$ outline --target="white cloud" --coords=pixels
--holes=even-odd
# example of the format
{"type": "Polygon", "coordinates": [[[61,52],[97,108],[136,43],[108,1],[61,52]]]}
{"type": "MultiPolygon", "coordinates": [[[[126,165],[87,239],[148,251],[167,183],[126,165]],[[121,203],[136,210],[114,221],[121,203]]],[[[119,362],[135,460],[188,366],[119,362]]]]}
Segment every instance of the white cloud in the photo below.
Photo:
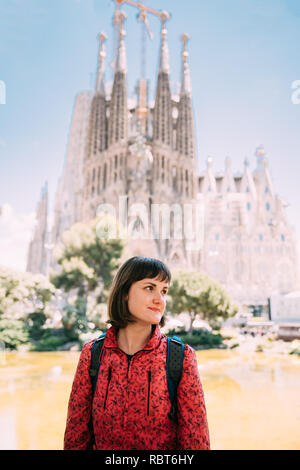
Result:
{"type": "Polygon", "coordinates": [[[21,271],[25,271],[26,267],[28,246],[32,236],[35,223],[35,213],[24,213],[16,212],[13,207],[8,204],[4,204],[1,208],[0,219],[0,265],[6,266],[21,271]]]}

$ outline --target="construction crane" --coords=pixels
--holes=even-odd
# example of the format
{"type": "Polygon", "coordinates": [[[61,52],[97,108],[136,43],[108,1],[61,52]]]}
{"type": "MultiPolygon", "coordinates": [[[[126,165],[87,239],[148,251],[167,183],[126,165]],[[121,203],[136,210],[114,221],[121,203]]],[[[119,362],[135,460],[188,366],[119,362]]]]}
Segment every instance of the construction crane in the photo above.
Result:
{"type": "Polygon", "coordinates": [[[170,18],[170,14],[168,12],[164,11],[158,11],[148,7],[142,3],[139,3],[132,0],[114,0],[116,4],[116,12],[120,9],[121,4],[127,4],[139,9],[140,13],[139,12],[138,20],[140,20],[144,21],[145,26],[148,32],[150,39],[153,39],[153,34],[150,29],[147,17],[147,13],[150,13],[159,17],[162,21],[166,21],[170,18]]]}
{"type": "Polygon", "coordinates": [[[166,11],[160,11],[147,7],[145,4],[131,0],[115,0],[116,7],[113,19],[113,23],[116,31],[122,27],[122,20],[120,17],[120,9],[122,4],[126,4],[136,8],[140,11],[136,19],[143,22],[141,34],[141,77],[138,83],[137,94],[138,92],[138,99],[137,114],[139,125],[141,126],[141,130],[143,134],[146,132],[147,122],[147,105],[148,87],[146,77],[146,31],[152,41],[154,36],[150,28],[147,16],[148,13],[160,18],[162,22],[162,29],[164,26],[166,21],[170,18],[170,14],[166,11]]]}
{"type": "Polygon", "coordinates": [[[114,15],[113,22],[116,29],[120,29],[120,15],[119,15],[121,4],[127,4],[136,8],[139,10],[139,14],[137,16],[137,20],[143,22],[142,36],[141,45],[141,52],[142,50],[141,59],[141,78],[145,78],[146,73],[145,69],[146,59],[146,39],[145,30],[147,31],[150,39],[152,40],[154,36],[150,28],[147,16],[147,12],[160,18],[163,23],[164,23],[170,18],[170,14],[165,11],[158,11],[154,9],[148,7],[144,4],[139,2],[139,3],[132,0],[114,0],[116,5],[116,9],[114,15]]]}

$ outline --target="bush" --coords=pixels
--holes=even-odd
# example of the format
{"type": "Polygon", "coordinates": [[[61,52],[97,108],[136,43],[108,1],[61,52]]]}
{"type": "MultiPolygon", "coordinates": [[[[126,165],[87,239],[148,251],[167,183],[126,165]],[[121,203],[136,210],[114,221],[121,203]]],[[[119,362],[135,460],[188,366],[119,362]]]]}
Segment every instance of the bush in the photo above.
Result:
{"type": "Polygon", "coordinates": [[[0,319],[0,340],[4,342],[6,347],[9,349],[16,350],[21,345],[28,343],[29,338],[28,333],[26,326],[22,320],[4,319],[0,319]]]}
{"type": "Polygon", "coordinates": [[[203,329],[193,330],[192,334],[189,334],[182,328],[175,330],[171,330],[168,332],[168,336],[178,336],[184,343],[188,344],[193,347],[194,346],[202,346],[208,348],[206,349],[217,347],[222,345],[223,338],[220,334],[216,334],[203,329]]]}
{"type": "Polygon", "coordinates": [[[292,350],[289,352],[289,355],[299,355],[300,357],[300,348],[296,348],[292,350]]]}
{"type": "Polygon", "coordinates": [[[179,336],[181,334],[186,334],[186,331],[184,327],[177,327],[179,328],[169,330],[167,331],[167,335],[170,336],[179,336]]]}
{"type": "Polygon", "coordinates": [[[47,318],[44,312],[34,312],[27,315],[29,337],[33,340],[39,340],[43,335],[43,327],[45,323],[47,318]]]}
{"type": "Polygon", "coordinates": [[[36,342],[32,348],[32,350],[37,351],[54,351],[59,347],[63,345],[69,341],[69,339],[65,336],[59,336],[46,334],[40,341],[36,342]]]}
{"type": "Polygon", "coordinates": [[[31,350],[36,351],[55,351],[59,347],[70,341],[70,339],[66,336],[63,328],[55,329],[51,328],[47,328],[43,330],[41,338],[37,341],[32,342],[31,350]]]}

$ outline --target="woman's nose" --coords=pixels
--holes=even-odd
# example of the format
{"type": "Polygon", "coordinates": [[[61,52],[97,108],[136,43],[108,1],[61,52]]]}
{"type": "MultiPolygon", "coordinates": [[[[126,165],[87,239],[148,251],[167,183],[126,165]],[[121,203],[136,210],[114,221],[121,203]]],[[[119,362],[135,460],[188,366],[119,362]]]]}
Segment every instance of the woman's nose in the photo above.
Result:
{"type": "Polygon", "coordinates": [[[163,303],[165,299],[164,298],[163,294],[161,294],[158,292],[156,292],[154,297],[154,301],[157,303],[163,303]]]}

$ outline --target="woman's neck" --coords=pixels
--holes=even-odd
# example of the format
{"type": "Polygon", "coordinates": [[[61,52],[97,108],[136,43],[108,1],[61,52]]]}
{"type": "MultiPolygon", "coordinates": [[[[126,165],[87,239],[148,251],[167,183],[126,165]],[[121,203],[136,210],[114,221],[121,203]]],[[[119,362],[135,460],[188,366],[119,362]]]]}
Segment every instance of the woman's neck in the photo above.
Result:
{"type": "Polygon", "coordinates": [[[133,355],[140,350],[143,349],[150,339],[152,335],[152,325],[141,325],[137,323],[127,325],[125,328],[123,328],[118,330],[117,336],[117,340],[119,348],[127,354],[133,355]]]}

